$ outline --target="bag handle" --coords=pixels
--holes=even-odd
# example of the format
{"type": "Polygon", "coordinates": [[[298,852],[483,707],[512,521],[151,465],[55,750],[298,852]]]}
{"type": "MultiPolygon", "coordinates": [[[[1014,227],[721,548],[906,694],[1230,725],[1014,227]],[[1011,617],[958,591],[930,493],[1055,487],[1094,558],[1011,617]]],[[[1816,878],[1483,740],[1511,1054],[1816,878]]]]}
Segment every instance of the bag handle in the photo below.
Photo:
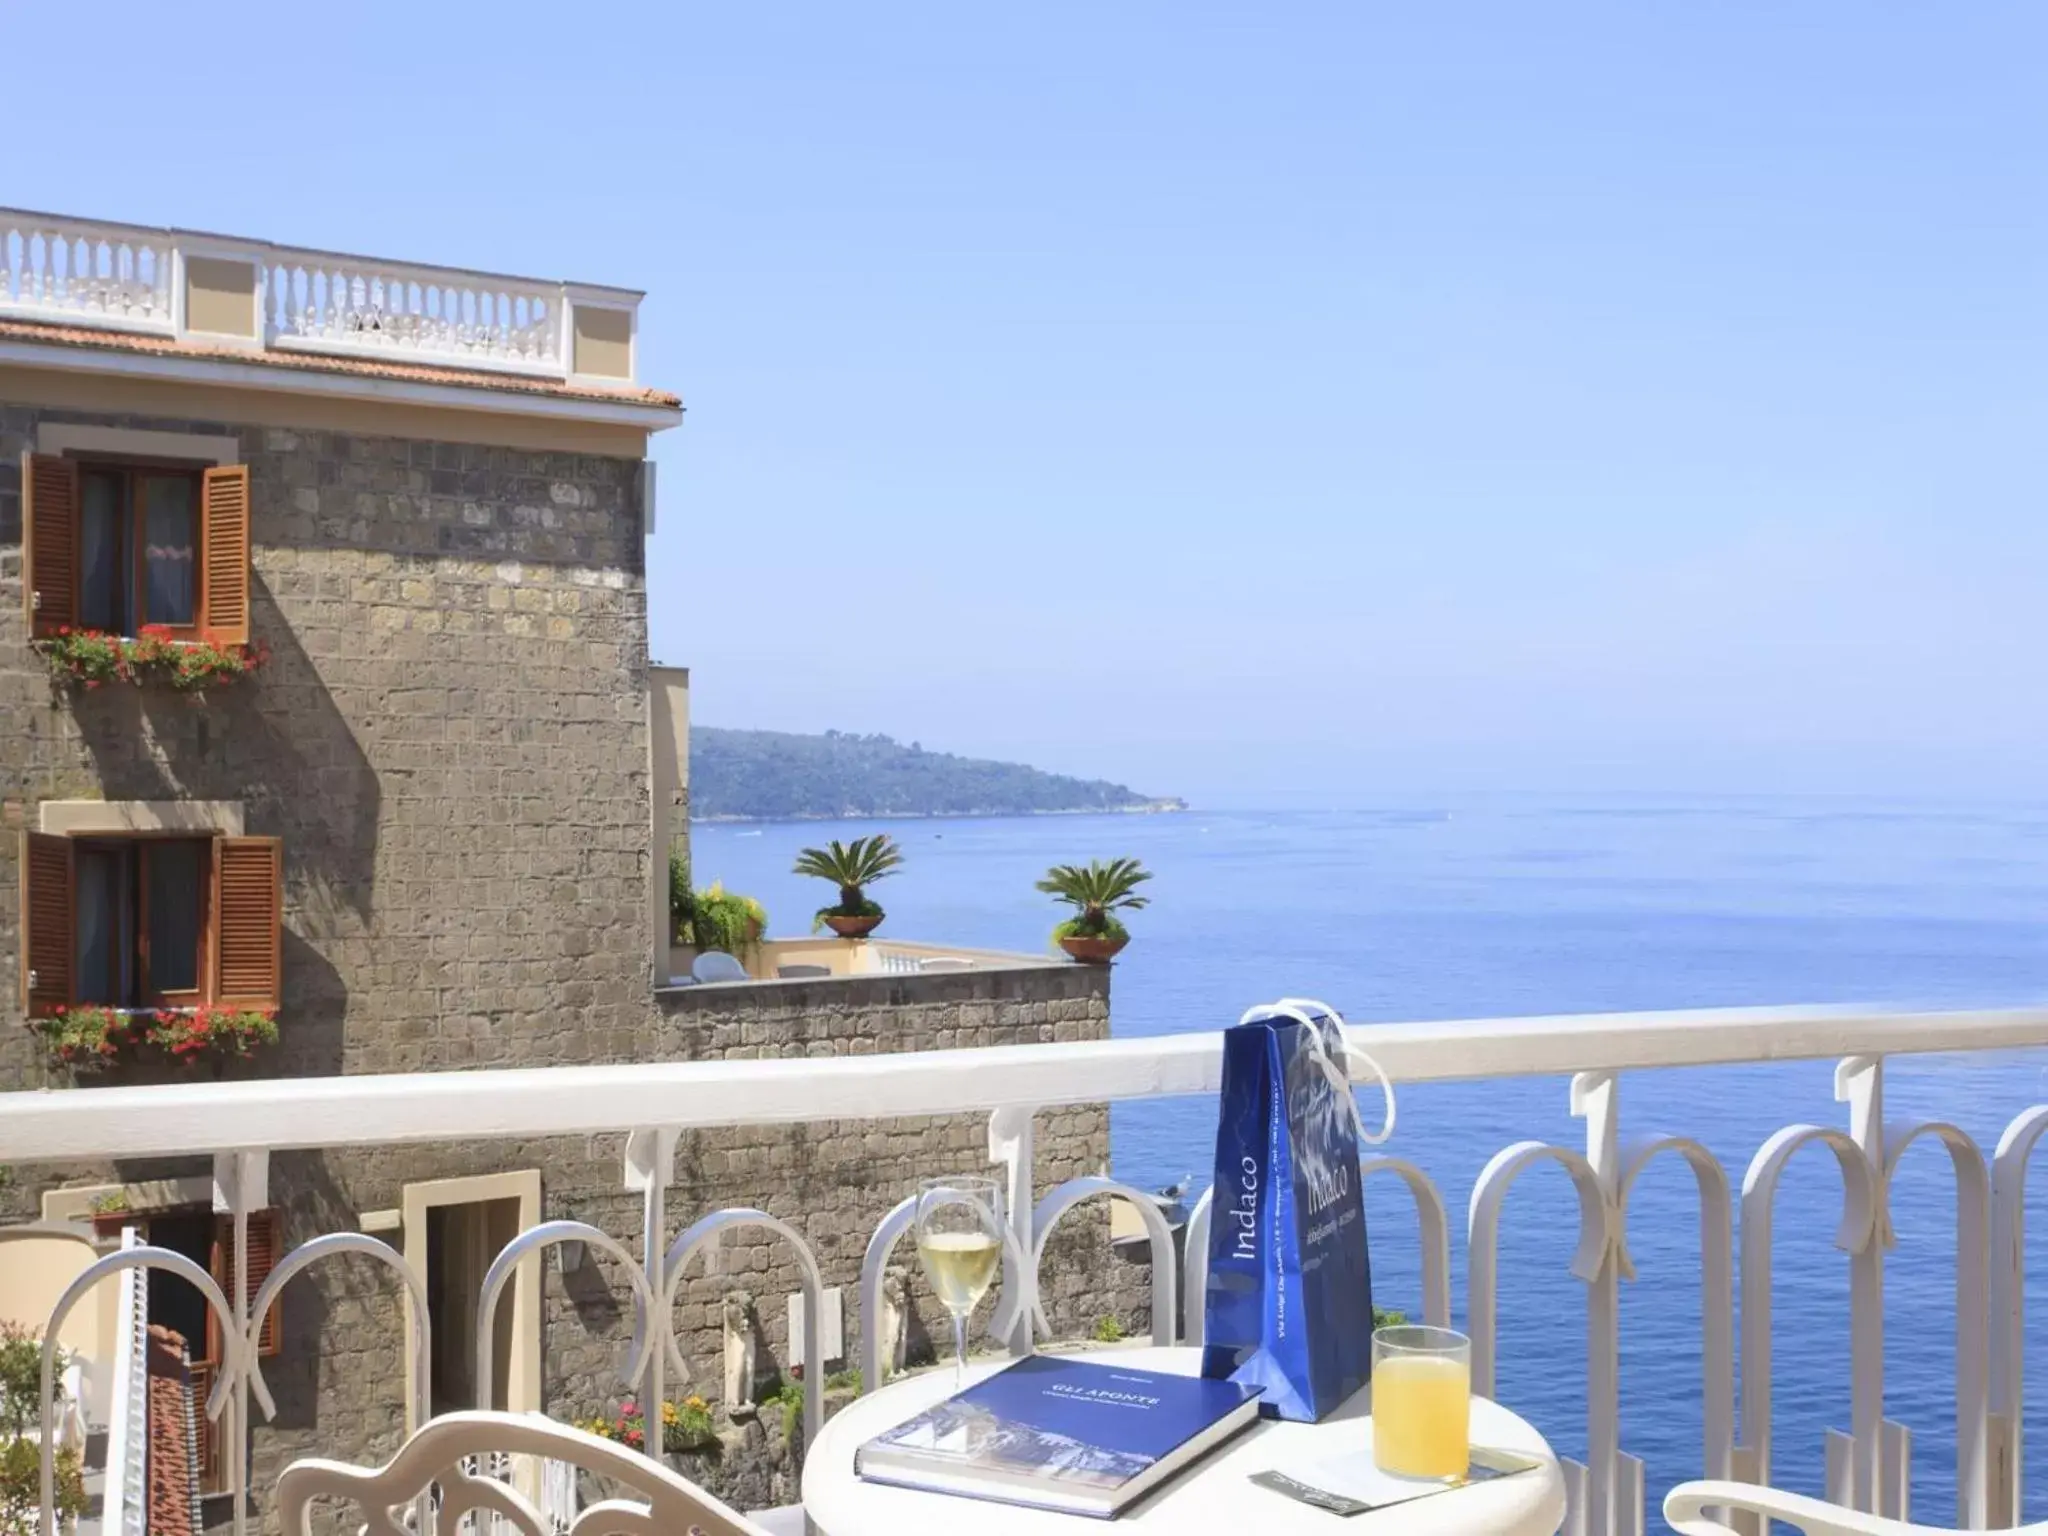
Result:
{"type": "Polygon", "coordinates": [[[1344,1022],[1335,1009],[1317,1000],[1285,997],[1266,1011],[1286,1017],[1307,1026],[1310,1054],[1349,1110],[1359,1142],[1369,1147],[1383,1144],[1390,1139],[1396,1127],[1396,1100],[1391,1080],[1372,1055],[1346,1038],[1344,1022]],[[1377,1136],[1366,1131],[1347,1069],[1354,1061],[1362,1061],[1381,1085],[1385,1110],[1384,1122],[1377,1136]],[[1334,1026],[1346,1063],[1342,1066],[1332,1059],[1320,1023],[1311,1013],[1318,1013],[1334,1026]]]}

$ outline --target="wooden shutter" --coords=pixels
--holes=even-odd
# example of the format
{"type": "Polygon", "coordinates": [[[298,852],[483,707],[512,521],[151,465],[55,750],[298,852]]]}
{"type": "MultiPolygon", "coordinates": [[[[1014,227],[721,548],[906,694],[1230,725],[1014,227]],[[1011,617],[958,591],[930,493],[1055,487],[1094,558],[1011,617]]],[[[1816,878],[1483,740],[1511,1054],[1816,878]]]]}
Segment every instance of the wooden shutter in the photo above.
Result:
{"type": "Polygon", "coordinates": [[[213,903],[213,1001],[229,1006],[277,1008],[281,997],[281,842],[273,837],[222,837],[214,840],[213,903]]]}
{"type": "Polygon", "coordinates": [[[203,564],[201,629],[221,645],[249,643],[250,536],[250,505],[249,472],[246,464],[208,468],[203,475],[201,556],[203,564]]]}
{"type": "Polygon", "coordinates": [[[24,536],[24,601],[32,637],[43,638],[77,622],[79,543],[79,480],[77,462],[60,457],[24,453],[22,457],[22,512],[24,536]]]}
{"type": "MultiPolygon", "coordinates": [[[[249,1256],[246,1299],[252,1303],[280,1257],[280,1214],[276,1208],[251,1212],[248,1219],[249,1256]]],[[[234,1224],[232,1215],[218,1216],[210,1270],[225,1294],[232,1299],[234,1274],[234,1224]]],[[[259,1355],[273,1358],[281,1352],[281,1295],[272,1302],[259,1333],[259,1355]]],[[[208,1363],[218,1365],[222,1358],[219,1320],[210,1309],[206,1343],[208,1363]]]]}
{"type": "Polygon", "coordinates": [[[21,846],[21,991],[25,1016],[32,1018],[48,1017],[72,1001],[75,933],[72,846],[67,838],[23,831],[21,846]]]}

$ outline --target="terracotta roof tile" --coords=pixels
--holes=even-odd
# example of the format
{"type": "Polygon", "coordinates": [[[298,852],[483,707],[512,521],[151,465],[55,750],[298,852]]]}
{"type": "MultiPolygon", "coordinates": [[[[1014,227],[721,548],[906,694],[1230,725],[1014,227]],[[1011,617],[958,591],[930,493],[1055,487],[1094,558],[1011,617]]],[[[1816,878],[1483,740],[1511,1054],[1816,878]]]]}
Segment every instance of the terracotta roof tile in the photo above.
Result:
{"type": "Polygon", "coordinates": [[[146,1530],[153,1536],[200,1536],[201,1518],[198,1491],[197,1406],[183,1336],[154,1324],[149,1328],[147,1464],[145,1482],[146,1530]]]}
{"type": "Polygon", "coordinates": [[[553,397],[680,409],[681,400],[670,393],[628,384],[609,386],[584,380],[568,381],[402,361],[214,346],[168,337],[4,319],[0,319],[0,338],[98,350],[185,358],[279,368],[286,371],[341,374],[553,397]]]}

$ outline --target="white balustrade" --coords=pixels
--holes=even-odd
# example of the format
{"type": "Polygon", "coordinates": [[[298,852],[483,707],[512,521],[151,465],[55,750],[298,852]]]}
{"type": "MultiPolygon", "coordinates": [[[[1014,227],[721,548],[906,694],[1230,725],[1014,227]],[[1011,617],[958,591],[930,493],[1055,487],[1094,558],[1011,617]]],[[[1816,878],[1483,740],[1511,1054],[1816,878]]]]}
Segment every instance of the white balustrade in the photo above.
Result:
{"type": "Polygon", "coordinates": [[[564,372],[566,306],[562,286],[340,257],[278,252],[269,261],[264,293],[270,344],[281,348],[375,356],[454,366],[561,376],[564,372]]]}
{"type": "MultiPolygon", "coordinates": [[[[1398,1083],[1572,1073],[1569,1108],[1585,1125],[1584,1149],[1525,1140],[1496,1153],[1478,1179],[1468,1211],[1468,1314],[1475,1391],[1493,1383],[1500,1222],[1519,1175],[1545,1163],[1563,1167],[1577,1192],[1580,1220],[1570,1271],[1588,1292],[1586,1462],[1567,1464],[1572,1536],[1642,1536],[1645,1468],[1626,1448],[1619,1368],[1621,1284],[1634,1278],[1627,1237],[1630,1194],[1643,1170],[1667,1152],[1688,1165],[1698,1192],[1703,1430],[1700,1465],[1662,1469],[1671,1475],[1770,1479],[1773,1213],[1779,1181],[1791,1159],[1816,1145],[1833,1155],[1845,1196],[1836,1242],[1850,1257],[1852,1364],[1848,1430],[1828,1435],[1830,1495],[1868,1511],[1905,1515],[1910,1430],[1884,1418],[1883,1264],[1893,1244],[1888,1191],[1901,1155],[1921,1138],[1942,1145],[1957,1176],[1956,1427],[1958,1520],[1978,1529],[2019,1509],[2024,1187],[2029,1157],[2048,1127],[2048,1105],[2031,1108],[2004,1131],[1993,1159],[1948,1121],[1884,1123],[1884,1056],[2048,1044],[2048,1009],[1932,1014],[1756,1009],[1359,1028],[1356,1036],[1398,1083]],[[1699,1140],[1661,1128],[1625,1134],[1621,1076],[1627,1069],[1833,1058],[1846,1125],[1796,1124],[1768,1136],[1747,1165],[1737,1207],[1727,1171],[1699,1140]]],[[[794,1251],[802,1278],[806,1349],[816,1349],[821,1272],[796,1229],[761,1210],[711,1212],[670,1240],[666,1198],[681,1129],[972,1112],[990,1114],[989,1161],[1003,1169],[1012,1224],[990,1336],[1020,1354],[1046,1333],[1035,1268],[1052,1225],[1077,1202],[1100,1194],[1134,1201],[1144,1215],[1155,1259],[1173,1253],[1170,1235],[1150,1198],[1103,1178],[1075,1179],[1034,1201],[1032,1116],[1036,1109],[1217,1091],[1222,1038],[1209,1034],[873,1056],[286,1080],[0,1096],[0,1164],[159,1156],[215,1147],[218,1196],[242,1225],[264,1199],[270,1150],[628,1132],[624,1175],[643,1200],[639,1247],[580,1221],[549,1221],[512,1239],[485,1278],[478,1361],[488,1362],[493,1308],[517,1266],[553,1244],[582,1241],[615,1259],[631,1288],[636,1328],[618,1378],[655,1411],[667,1372],[683,1370],[672,1306],[689,1261],[733,1227],[766,1230],[794,1251]]],[[[330,1234],[294,1248],[251,1306],[238,1285],[235,1305],[190,1259],[138,1246],[101,1257],[68,1290],[48,1321],[49,1339],[92,1283],[142,1265],[177,1272],[198,1286],[225,1326],[222,1372],[207,1413],[272,1412],[255,1347],[268,1301],[311,1263],[350,1252],[375,1255],[419,1298],[423,1282],[399,1252],[356,1234],[330,1234]]],[[[1361,1160],[1362,1176],[1401,1181],[1419,1211],[1424,1316],[1437,1323],[1451,1315],[1447,1219],[1437,1186],[1412,1162],[1378,1155],[1361,1160]]],[[[1185,1272],[1154,1275],[1154,1337],[1199,1342],[1211,1201],[1204,1195],[1188,1218],[1185,1272]]],[[[881,1217],[860,1280],[864,1378],[881,1376],[880,1292],[889,1255],[911,1221],[908,1200],[881,1217]]],[[[818,1428],[824,1361],[806,1357],[805,1431],[818,1428]]],[[[228,1435],[237,1490],[247,1485],[242,1436],[228,1435]]],[[[424,1359],[426,1306],[418,1304],[410,1347],[424,1359]]]]}
{"type": "Polygon", "coordinates": [[[167,334],[174,332],[172,239],[168,233],[0,209],[0,316],[15,316],[57,324],[167,334]]]}
{"type": "MultiPolygon", "coordinates": [[[[282,247],[262,242],[0,209],[0,318],[186,338],[185,296],[186,262],[228,263],[252,270],[258,322],[248,344],[258,349],[355,357],[557,379],[567,378],[573,365],[574,310],[580,302],[610,311],[637,311],[637,292],[282,247]]],[[[208,333],[200,339],[217,346],[224,338],[208,333]]]]}

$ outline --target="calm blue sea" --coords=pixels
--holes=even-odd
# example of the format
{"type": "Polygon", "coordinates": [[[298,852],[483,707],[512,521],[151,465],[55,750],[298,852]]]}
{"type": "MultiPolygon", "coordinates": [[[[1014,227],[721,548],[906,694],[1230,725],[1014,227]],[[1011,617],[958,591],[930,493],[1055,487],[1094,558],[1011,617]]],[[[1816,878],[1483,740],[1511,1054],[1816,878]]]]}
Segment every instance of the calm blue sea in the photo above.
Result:
{"type": "MultiPolygon", "coordinates": [[[[827,892],[787,873],[798,846],[886,827],[907,849],[906,871],[876,890],[901,937],[1028,950],[1043,946],[1057,914],[1031,884],[1049,863],[1133,853],[1157,873],[1112,987],[1114,1033],[1139,1036],[1223,1027],[1249,1005],[1285,994],[1323,997],[1356,1022],[1748,1004],[1871,1003],[1940,1006],[2034,1002],[2048,995],[2048,809],[1816,801],[1499,798],[1390,802],[1368,810],[695,828],[696,875],[761,897],[775,933],[801,933],[827,892]]],[[[1674,1159],[1644,1175],[1631,1208],[1630,1237],[1639,1277],[1622,1295],[1623,1445],[1647,1461],[1653,1497],[1701,1468],[1695,1199],[1689,1173],[1674,1159]]],[[[1775,1482],[1819,1493],[1824,1429],[1849,1427],[1846,1258],[1830,1245],[1842,1198],[1832,1159],[1815,1148],[1795,1163],[1781,1190],[1776,1249],[1775,1482]]],[[[1886,1271],[1888,1412],[1914,1432],[1914,1515],[1943,1523],[1953,1514],[1954,1193],[1945,1154],[1925,1146],[1911,1154],[1894,1188],[1898,1245],[1886,1271]]],[[[1564,1174],[1539,1170],[1515,1188],[1504,1225],[1499,1396],[1575,1457],[1584,1447],[1583,1289],[1566,1274],[1578,1217],[1564,1174]]],[[[1844,1125],[1827,1062],[1630,1074],[1621,1085],[1622,1129],[1692,1133],[1721,1157],[1737,1187],[1750,1157],[1771,1131],[1799,1120],[1844,1125]]],[[[1498,1148],[1528,1136],[1583,1146],[1562,1079],[1414,1087],[1403,1092],[1396,1150],[1436,1178],[1458,1227],[1476,1176],[1498,1148]]],[[[2048,1098],[2048,1052],[1896,1059],[1886,1073],[1890,1116],[1955,1119],[1989,1152],[2011,1116],[2048,1098]]],[[[1117,1107],[1112,1120],[1115,1171],[1149,1188],[1209,1170],[1214,1106],[1178,1101],[1117,1107]]],[[[1392,1188],[1368,1203],[1377,1300],[1415,1310],[1419,1303],[1413,1215],[1392,1188]]],[[[2048,1259],[2038,1239],[2028,1321],[2033,1383],[2048,1379],[2048,1259]]],[[[2048,1514],[2048,1434],[2029,1440],[2028,1514],[2048,1514]]],[[[2048,1235],[2048,1192],[2030,1201],[2032,1231],[2048,1235]]],[[[1463,1310],[1462,1234],[1454,1236],[1456,1306],[1463,1310]]]]}

